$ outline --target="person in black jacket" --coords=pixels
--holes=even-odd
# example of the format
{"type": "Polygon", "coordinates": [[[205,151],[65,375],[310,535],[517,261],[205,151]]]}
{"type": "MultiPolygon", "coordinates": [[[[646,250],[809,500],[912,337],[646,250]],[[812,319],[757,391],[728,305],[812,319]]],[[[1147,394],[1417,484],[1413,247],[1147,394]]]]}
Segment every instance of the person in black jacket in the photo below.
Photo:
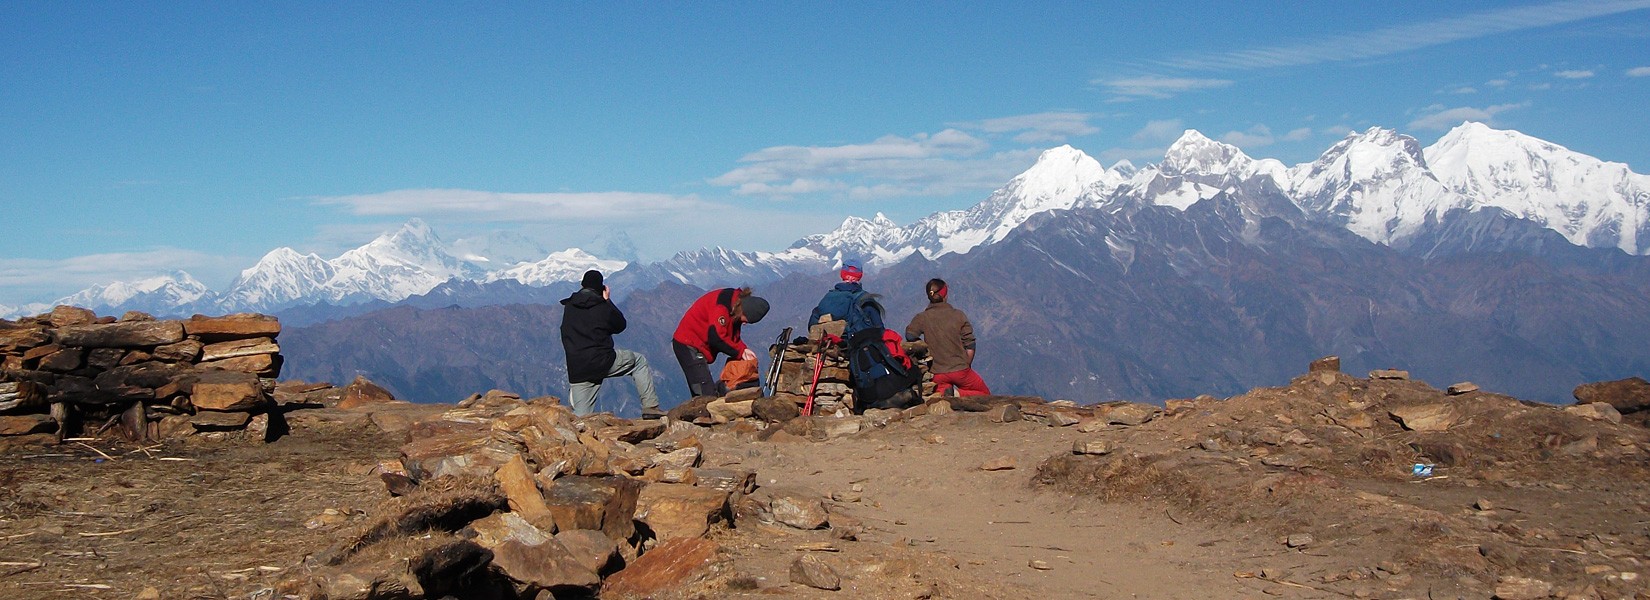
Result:
{"type": "Polygon", "coordinates": [[[652,371],[645,356],[635,352],[615,348],[612,339],[613,335],[623,332],[627,324],[624,315],[609,299],[610,293],[599,271],[591,270],[585,273],[581,281],[581,289],[562,301],[564,313],[561,329],[561,338],[564,348],[570,385],[569,401],[576,415],[583,416],[593,412],[596,399],[604,379],[629,375],[634,383],[641,401],[643,418],[660,418],[664,413],[660,410],[652,371]]]}

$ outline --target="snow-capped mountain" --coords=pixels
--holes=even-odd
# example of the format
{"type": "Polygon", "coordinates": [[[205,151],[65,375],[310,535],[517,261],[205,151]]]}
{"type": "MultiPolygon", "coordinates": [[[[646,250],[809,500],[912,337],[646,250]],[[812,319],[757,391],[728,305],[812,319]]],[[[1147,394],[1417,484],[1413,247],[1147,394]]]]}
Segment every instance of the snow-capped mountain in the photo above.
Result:
{"type": "Polygon", "coordinates": [[[543,259],[535,262],[522,262],[503,270],[489,273],[483,279],[486,283],[501,280],[514,280],[527,285],[542,286],[557,282],[570,281],[579,281],[587,270],[595,269],[609,275],[623,269],[628,264],[624,261],[601,259],[578,248],[572,248],[564,251],[551,253],[543,259]]]}
{"type": "Polygon", "coordinates": [[[1428,165],[1444,186],[1475,207],[1497,207],[1558,232],[1575,244],[1592,247],[1615,247],[1631,254],[1650,254],[1650,176],[1632,173],[1625,164],[1603,161],[1515,131],[1492,129],[1482,124],[1469,122],[1455,128],[1423,151],[1428,165]]]}
{"type": "Polygon", "coordinates": [[[1413,235],[1430,219],[1435,221],[1450,210],[1467,207],[1468,201],[1446,189],[1429,169],[1419,142],[1412,137],[1390,130],[1373,127],[1361,133],[1352,133],[1329,149],[1317,161],[1296,166],[1289,171],[1294,201],[1307,213],[1346,227],[1360,236],[1378,243],[1390,244],[1413,235]]]}
{"type": "MultiPolygon", "coordinates": [[[[484,236],[449,247],[420,219],[331,260],[282,248],[271,251],[219,295],[181,280],[169,287],[150,281],[94,287],[65,301],[126,309],[142,300],[148,310],[160,312],[159,303],[203,312],[270,311],[302,304],[349,304],[371,300],[394,302],[425,293],[450,280],[480,284],[508,280],[535,287],[577,279],[585,269],[599,268],[629,291],[668,281],[703,286],[767,283],[794,273],[815,273],[854,259],[875,270],[919,254],[930,259],[1000,242],[1032,218],[1047,212],[1097,207],[1130,212],[1157,205],[1185,211],[1197,203],[1224,195],[1252,230],[1263,218],[1308,219],[1337,225],[1371,241],[1405,251],[1411,239],[1424,238],[1427,248],[1514,247],[1537,238],[1528,227],[1502,225],[1503,217],[1552,229],[1579,246],[1618,248],[1633,254],[1650,254],[1650,177],[1514,131],[1499,131],[1477,123],[1464,123],[1424,150],[1415,138],[1378,127],[1350,134],[1314,161],[1290,167],[1272,159],[1257,159],[1190,129],[1167,149],[1162,163],[1138,167],[1123,160],[1107,169],[1081,151],[1065,145],[1042,152],[1036,163],[978,204],[965,209],[939,212],[902,227],[880,213],[871,218],[848,217],[834,231],[808,236],[781,252],[738,251],[719,247],[681,252],[664,261],[647,264],[600,258],[576,248],[548,254],[545,259],[505,263],[501,259],[533,247],[522,236],[484,236]],[[1470,234],[1474,243],[1461,245],[1442,238],[1470,234]],[[1497,231],[1510,239],[1490,244],[1497,231]]],[[[606,248],[634,248],[620,232],[596,240],[606,248]]]]}
{"type": "Polygon", "coordinates": [[[103,286],[95,286],[58,300],[53,305],[72,305],[110,312],[114,310],[167,311],[179,306],[195,303],[204,299],[209,300],[213,294],[209,288],[184,271],[175,271],[167,274],[130,282],[118,282],[103,286]]]}

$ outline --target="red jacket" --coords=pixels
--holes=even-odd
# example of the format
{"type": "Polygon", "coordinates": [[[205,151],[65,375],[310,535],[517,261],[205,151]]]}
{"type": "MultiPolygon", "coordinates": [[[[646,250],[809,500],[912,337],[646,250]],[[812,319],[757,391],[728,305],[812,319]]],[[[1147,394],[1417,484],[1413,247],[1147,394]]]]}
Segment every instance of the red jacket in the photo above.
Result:
{"type": "Polygon", "coordinates": [[[733,299],[738,292],[734,287],[707,292],[691,305],[681,320],[673,335],[673,340],[697,350],[706,357],[707,362],[714,362],[718,352],[737,359],[747,348],[740,338],[741,323],[735,323],[732,314],[733,299]]]}

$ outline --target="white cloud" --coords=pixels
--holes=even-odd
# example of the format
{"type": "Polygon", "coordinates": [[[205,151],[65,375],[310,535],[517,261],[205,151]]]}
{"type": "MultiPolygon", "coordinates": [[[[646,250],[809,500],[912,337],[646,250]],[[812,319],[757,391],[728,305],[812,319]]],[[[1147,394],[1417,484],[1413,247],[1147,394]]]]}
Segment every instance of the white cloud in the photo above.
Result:
{"type": "MultiPolygon", "coordinates": [[[[955,128],[936,133],[911,136],[885,136],[869,143],[837,146],[778,146],[755,151],[739,159],[745,164],[707,181],[713,185],[731,188],[735,194],[780,198],[819,193],[838,193],[849,199],[912,196],[942,196],[966,191],[994,189],[1033,162],[1038,150],[1017,150],[986,154],[990,144],[955,128]]],[[[1017,123],[993,122],[991,126],[1009,132],[1034,121],[1028,118],[1017,123]]]]}
{"type": "Polygon", "coordinates": [[[1446,91],[1448,94],[1461,95],[1474,94],[1478,92],[1476,88],[1469,86],[1461,86],[1446,91]]]}
{"type": "Polygon", "coordinates": [[[1311,127],[1302,127],[1290,131],[1281,138],[1284,141],[1303,141],[1310,138],[1313,134],[1311,127]]]}
{"type": "Polygon", "coordinates": [[[1555,76],[1566,79],[1584,79],[1593,77],[1595,75],[1594,71],[1588,70],[1565,70],[1554,72],[1555,76]]]}
{"type": "Polygon", "coordinates": [[[1244,131],[1230,131],[1222,135],[1220,139],[1226,143],[1247,149],[1258,148],[1273,144],[1275,140],[1269,127],[1262,124],[1258,124],[1244,131]]]}
{"type": "Polygon", "coordinates": [[[1529,86],[1528,89],[1536,91],[1548,90],[1552,88],[1552,83],[1545,83],[1534,84],[1529,86]]]}
{"type": "Polygon", "coordinates": [[[56,259],[0,258],[0,290],[5,290],[0,302],[17,303],[51,301],[95,285],[105,285],[118,281],[129,281],[162,275],[179,270],[186,271],[210,284],[211,280],[227,276],[250,261],[240,257],[168,247],[162,247],[144,251],[96,254],[56,259]]]}
{"type": "Polygon", "coordinates": [[[972,122],[949,123],[951,127],[981,131],[995,134],[1021,132],[1012,139],[1017,143],[1030,144],[1063,143],[1070,137],[1097,133],[1101,130],[1088,122],[1097,115],[1090,113],[1064,111],[1056,111],[996,118],[972,122]]]}
{"type": "Polygon", "coordinates": [[[1642,67],[1637,67],[1629,69],[1625,72],[1626,76],[1631,77],[1643,77],[1650,76],[1650,66],[1644,66],[1642,67]]]}
{"type": "Polygon", "coordinates": [[[1485,82],[1485,84],[1493,87],[1500,88],[1504,88],[1511,82],[1507,79],[1494,79],[1485,82]]]}
{"type": "Polygon", "coordinates": [[[1429,106],[1422,110],[1425,115],[1410,122],[1407,128],[1415,130],[1446,130],[1466,121],[1473,121],[1493,124],[1495,115],[1511,110],[1528,107],[1530,102],[1496,105],[1482,108],[1470,107],[1447,108],[1437,105],[1429,106]]]}
{"type": "Polygon", "coordinates": [[[415,216],[447,220],[490,222],[499,221],[583,221],[656,217],[693,211],[707,204],[693,196],[675,196],[664,194],[628,192],[554,193],[514,193],[456,189],[407,189],[368,194],[308,198],[317,205],[346,207],[352,214],[360,216],[415,216]]]}
{"type": "Polygon", "coordinates": [[[1566,0],[1547,4],[1502,8],[1424,22],[1340,35],[1298,44],[1267,47],[1225,53],[1199,54],[1163,61],[1165,66],[1181,69],[1217,71],[1297,66],[1380,57],[1452,42],[1529,29],[1550,26],[1619,13],[1650,8],[1650,0],[1566,0]]]}
{"type": "Polygon", "coordinates": [[[1104,86],[1114,95],[1113,100],[1123,101],[1147,98],[1160,99],[1169,98],[1177,94],[1196,90],[1220,88],[1233,84],[1232,80],[1207,78],[1187,78],[1152,76],[1143,76],[1130,78],[1110,79],[1098,79],[1091,81],[1092,84],[1104,86]]]}
{"type": "Polygon", "coordinates": [[[1185,128],[1183,121],[1176,119],[1168,119],[1164,120],[1151,120],[1139,131],[1131,136],[1132,140],[1138,142],[1164,142],[1174,140],[1184,133],[1185,128]]]}

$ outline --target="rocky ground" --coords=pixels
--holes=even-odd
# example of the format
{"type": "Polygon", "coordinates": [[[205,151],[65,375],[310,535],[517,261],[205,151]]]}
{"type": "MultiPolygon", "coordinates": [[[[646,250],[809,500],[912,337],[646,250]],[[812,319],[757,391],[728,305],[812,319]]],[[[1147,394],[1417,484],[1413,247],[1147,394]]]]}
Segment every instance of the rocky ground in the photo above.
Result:
{"type": "Polygon", "coordinates": [[[1650,598],[1643,564],[1650,556],[1650,431],[1602,404],[1556,408],[1462,387],[1453,394],[1388,372],[1361,379],[1322,365],[1288,385],[1228,398],[1173,401],[1163,408],[1122,403],[1085,406],[1027,398],[954,399],[862,416],[789,418],[757,400],[679,411],[672,423],[635,423],[602,416],[576,420],[550,401],[491,394],[458,407],[380,402],[286,412],[289,434],[270,443],[248,433],[201,434],[144,446],[89,440],[0,452],[0,595],[9,598],[553,597],[1046,598],[1650,598]],[[1432,465],[1431,475],[1413,475],[1414,464],[1432,465]]]}

